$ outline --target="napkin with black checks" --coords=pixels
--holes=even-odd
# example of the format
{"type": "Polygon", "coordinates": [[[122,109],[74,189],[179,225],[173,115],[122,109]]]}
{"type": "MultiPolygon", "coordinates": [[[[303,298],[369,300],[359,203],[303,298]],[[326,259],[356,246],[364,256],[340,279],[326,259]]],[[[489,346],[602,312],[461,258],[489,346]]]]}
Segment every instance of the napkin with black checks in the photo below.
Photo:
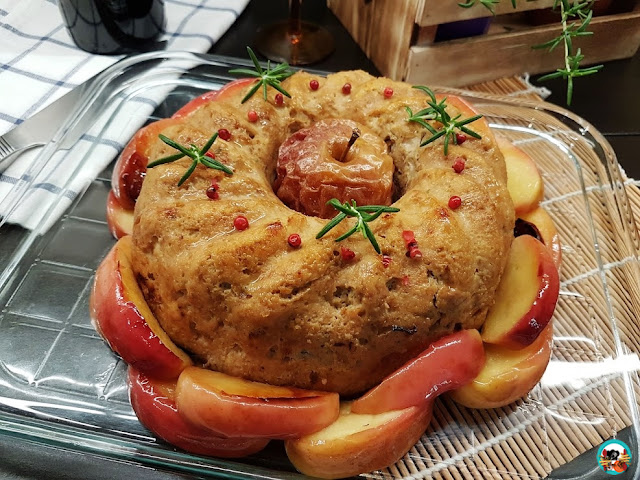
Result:
{"type": "MultiPolygon", "coordinates": [[[[65,27],[56,0],[0,0],[0,135],[20,124],[50,103],[123,57],[108,55],[94,55],[79,49],[74,43],[65,27]]],[[[37,182],[25,177],[41,149],[34,149],[21,155],[18,160],[0,175],[0,216],[11,222],[32,229],[39,225],[47,208],[43,207],[57,199],[64,185],[64,200],[58,209],[60,214],[86,186],[113,158],[116,149],[122,146],[118,138],[112,144],[95,149],[99,156],[77,177],[67,184],[69,177],[64,161],[58,162],[46,172],[39,172],[37,182]],[[11,200],[19,184],[29,180],[29,189],[16,209],[11,200]]],[[[244,9],[249,0],[164,0],[166,21],[165,34],[159,40],[164,41],[166,50],[180,50],[201,53],[208,51],[233,23],[244,9]]]]}

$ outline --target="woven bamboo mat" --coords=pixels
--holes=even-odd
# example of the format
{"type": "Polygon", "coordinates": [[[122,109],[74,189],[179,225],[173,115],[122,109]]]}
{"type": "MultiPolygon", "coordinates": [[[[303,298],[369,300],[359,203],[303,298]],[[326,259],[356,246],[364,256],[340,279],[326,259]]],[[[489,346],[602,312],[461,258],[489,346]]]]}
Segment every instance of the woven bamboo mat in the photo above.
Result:
{"type": "MultiPolygon", "coordinates": [[[[531,119],[542,123],[549,142],[558,142],[561,148],[549,148],[549,143],[514,130],[503,132],[536,160],[545,181],[545,196],[542,204],[552,217],[563,242],[563,262],[561,274],[561,294],[554,317],[554,347],[551,362],[540,384],[526,398],[506,407],[490,410],[465,409],[446,399],[437,402],[431,427],[404,459],[393,467],[369,476],[375,478],[498,479],[544,478],[553,470],[638,422],[635,398],[640,398],[638,354],[640,350],[640,327],[636,321],[640,316],[640,269],[638,258],[640,251],[636,222],[640,219],[640,193],[638,183],[627,178],[619,169],[606,141],[596,133],[596,138],[604,143],[603,149],[584,139],[551,114],[529,110],[520,123],[525,127],[531,119]]],[[[469,87],[471,91],[541,101],[536,91],[520,78],[508,78],[469,87]]],[[[501,106],[484,106],[488,120],[502,118],[501,106]]],[[[598,467],[595,453],[590,470],[598,467]]]]}

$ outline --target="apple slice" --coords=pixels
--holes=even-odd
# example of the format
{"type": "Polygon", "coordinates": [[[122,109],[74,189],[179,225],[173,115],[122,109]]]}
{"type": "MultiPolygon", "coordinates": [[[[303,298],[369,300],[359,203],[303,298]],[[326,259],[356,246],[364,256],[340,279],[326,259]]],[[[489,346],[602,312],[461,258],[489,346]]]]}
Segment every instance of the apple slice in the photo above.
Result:
{"type": "Polygon", "coordinates": [[[255,437],[280,439],[297,437],[317,431],[332,423],[339,415],[339,395],[335,393],[276,386],[246,380],[221,373],[196,367],[189,367],[184,370],[178,379],[176,395],[176,401],[180,414],[189,422],[227,437],[255,437]]]}
{"type": "Polygon", "coordinates": [[[270,440],[266,439],[226,438],[215,435],[209,430],[203,429],[185,422],[178,412],[175,402],[176,381],[163,381],[151,378],[130,366],[128,372],[129,394],[132,407],[141,423],[159,437],[171,444],[194,454],[230,458],[237,458],[255,453],[263,449],[270,440]]]}
{"type": "Polygon", "coordinates": [[[489,311],[482,329],[482,338],[484,342],[514,349],[519,349],[531,345],[551,319],[559,294],[559,276],[550,251],[540,241],[529,235],[521,235],[513,240],[506,266],[496,293],[496,301],[489,311]]]}
{"type": "Polygon", "coordinates": [[[484,364],[484,351],[481,337],[477,330],[470,329],[448,335],[431,344],[425,351],[387,377],[383,381],[360,398],[354,401],[351,409],[352,413],[363,413],[374,414],[416,406],[422,406],[427,401],[446,391],[468,383],[477,376],[484,364]]]}
{"type": "Polygon", "coordinates": [[[513,350],[500,346],[487,344],[485,348],[486,362],[484,367],[473,381],[459,388],[449,392],[450,397],[459,404],[472,408],[498,408],[509,404],[526,395],[540,380],[545,371],[550,359],[552,348],[552,323],[549,323],[532,344],[519,350],[513,350]]]}
{"type": "Polygon", "coordinates": [[[96,328],[112,349],[122,357],[124,361],[145,373],[160,379],[175,379],[185,367],[193,363],[188,355],[177,346],[173,342],[160,326],[144,298],[131,265],[131,236],[123,236],[114,246],[97,269],[90,299],[90,314],[96,328]]]}
{"type": "Polygon", "coordinates": [[[355,476],[361,473],[380,469],[395,463],[407,453],[412,446],[416,444],[426,429],[432,417],[432,402],[428,402],[419,407],[413,407],[376,414],[352,414],[349,402],[343,402],[338,419],[327,427],[315,433],[284,442],[288,457],[297,470],[306,475],[314,477],[331,479],[355,476]]]}
{"type": "Polygon", "coordinates": [[[507,173],[507,187],[513,202],[516,215],[521,215],[537,208],[539,203],[542,199],[544,191],[542,178],[536,165],[532,158],[503,137],[497,136],[496,138],[497,144],[504,157],[507,173]]]}
{"type": "Polygon", "coordinates": [[[112,189],[109,193],[106,206],[106,213],[107,223],[109,230],[116,239],[118,239],[126,235],[130,235],[133,231],[134,215],[133,209],[125,209],[117,199],[112,189]]]}
{"type": "Polygon", "coordinates": [[[521,215],[520,218],[536,227],[539,238],[546,247],[550,249],[556,268],[559,270],[561,266],[562,260],[561,242],[556,228],[548,212],[543,207],[539,207],[529,212],[521,215]]]}

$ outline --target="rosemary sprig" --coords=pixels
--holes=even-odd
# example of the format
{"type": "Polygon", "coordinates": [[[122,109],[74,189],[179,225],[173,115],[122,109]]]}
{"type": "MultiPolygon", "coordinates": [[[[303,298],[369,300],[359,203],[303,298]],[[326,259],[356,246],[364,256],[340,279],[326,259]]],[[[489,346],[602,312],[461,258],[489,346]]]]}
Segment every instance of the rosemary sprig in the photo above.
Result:
{"type": "Polygon", "coordinates": [[[575,1],[573,3],[569,0],[555,0],[553,9],[560,7],[562,32],[556,37],[542,44],[533,46],[533,48],[547,48],[550,52],[562,43],[564,44],[565,62],[564,68],[558,69],[554,72],[540,77],[539,81],[562,77],[567,83],[567,105],[571,104],[573,93],[573,79],[579,77],[593,74],[602,69],[603,65],[581,68],[580,64],[584,58],[580,48],[574,51],[573,38],[592,35],[594,33],[586,30],[590,23],[593,15],[592,7],[595,0],[575,1]]]}
{"type": "Polygon", "coordinates": [[[431,98],[427,102],[429,107],[415,113],[407,106],[405,108],[409,116],[408,121],[418,123],[429,131],[432,135],[420,144],[424,146],[444,136],[444,155],[448,155],[448,146],[451,141],[456,145],[458,142],[456,134],[458,130],[467,134],[475,138],[480,139],[480,135],[466,126],[482,117],[482,115],[477,115],[465,119],[461,119],[462,114],[452,117],[446,112],[446,97],[438,102],[435,95],[432,90],[425,86],[419,85],[413,87],[426,93],[431,98]],[[427,121],[437,122],[442,126],[438,129],[431,124],[427,121]]]}
{"type": "Polygon", "coordinates": [[[247,47],[248,53],[255,66],[255,70],[245,68],[241,68],[229,70],[229,73],[236,74],[247,75],[257,77],[257,81],[252,87],[242,100],[241,103],[245,103],[252,96],[262,87],[264,100],[267,100],[267,85],[272,87],[290,99],[290,95],[279,83],[290,76],[294,73],[289,67],[288,62],[281,63],[272,69],[270,61],[268,61],[266,70],[262,68],[252,49],[247,47]]]}
{"type": "Polygon", "coordinates": [[[337,238],[336,241],[342,241],[358,231],[362,232],[365,238],[369,240],[377,253],[381,253],[379,245],[368,224],[377,218],[383,213],[393,213],[401,211],[397,208],[380,205],[375,205],[357,206],[355,200],[351,200],[351,202],[340,203],[338,199],[334,198],[326,202],[340,212],[323,227],[321,231],[316,235],[316,239],[319,239],[341,222],[348,217],[355,217],[357,221],[353,228],[337,238]]]}
{"type": "Polygon", "coordinates": [[[179,153],[158,159],[148,164],[146,168],[152,168],[158,165],[169,163],[177,160],[186,156],[192,158],[192,163],[178,183],[180,187],[189,177],[193,172],[199,163],[209,168],[219,170],[233,176],[233,171],[229,168],[211,156],[207,156],[208,151],[218,137],[218,133],[216,131],[201,150],[194,144],[186,146],[180,144],[160,133],[159,137],[163,142],[179,151],[179,153]]]}
{"type": "MultiPolygon", "coordinates": [[[[592,6],[596,0],[554,0],[553,9],[560,8],[562,31],[558,36],[542,44],[535,45],[531,48],[543,49],[547,48],[550,52],[563,42],[565,62],[564,67],[544,76],[539,77],[538,82],[563,77],[567,83],[567,105],[571,104],[573,93],[573,79],[579,77],[593,74],[602,69],[604,65],[599,65],[581,69],[580,64],[585,58],[580,49],[574,50],[573,39],[577,37],[592,35],[594,33],[586,30],[593,16],[592,6]]],[[[468,0],[458,5],[467,9],[479,3],[495,14],[494,6],[501,0],[468,0]]],[[[511,0],[512,7],[516,9],[516,0],[511,0]]]]}

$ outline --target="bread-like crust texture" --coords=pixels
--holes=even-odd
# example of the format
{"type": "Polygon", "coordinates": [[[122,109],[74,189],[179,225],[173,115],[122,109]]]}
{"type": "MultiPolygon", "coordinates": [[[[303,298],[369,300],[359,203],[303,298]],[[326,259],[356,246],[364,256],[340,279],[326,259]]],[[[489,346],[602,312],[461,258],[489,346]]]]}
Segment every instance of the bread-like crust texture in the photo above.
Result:
{"type": "MultiPolygon", "coordinates": [[[[239,103],[245,92],[202,106],[164,134],[201,147],[212,133],[224,127],[233,135],[229,141],[216,140],[212,149],[218,160],[234,169],[232,176],[200,165],[180,188],[176,185],[190,163],[185,159],[149,169],[136,205],[133,238],[133,266],[151,308],[171,339],[211,369],[270,384],[334,391],[347,396],[365,391],[426,348],[433,339],[459,329],[480,328],[493,301],[513,236],[514,210],[507,190],[504,160],[483,118],[470,126],[483,135],[481,140],[471,139],[459,145],[451,145],[445,158],[441,140],[420,148],[427,129],[407,120],[406,105],[415,112],[427,106],[427,95],[407,84],[354,71],[331,74],[326,79],[300,71],[282,83],[292,97],[279,107],[273,101],[275,91],[270,90],[267,102],[258,93],[244,104],[239,103]],[[383,216],[370,224],[388,264],[359,233],[339,243],[334,240],[352,226],[353,219],[344,221],[319,241],[314,238],[327,221],[291,210],[272,191],[278,146],[294,132],[326,117],[350,119],[366,126],[384,140],[394,161],[399,198],[393,204],[400,212],[383,216]],[[423,257],[409,258],[402,231],[412,231],[423,257]],[[219,184],[219,199],[210,201],[204,193],[214,179],[219,184]],[[250,227],[243,231],[234,230],[234,218],[245,215],[250,227]],[[462,207],[452,211],[447,204],[452,194],[462,197],[462,207]],[[294,232],[302,237],[302,247],[292,248],[286,239],[294,232]],[[464,171],[457,174],[451,166],[461,156],[466,162],[464,171]],[[343,246],[356,253],[354,260],[345,260],[340,253],[343,246]],[[253,109],[260,115],[257,123],[248,122],[246,113],[253,109]],[[344,95],[340,89],[347,82],[352,84],[351,95],[344,95]],[[316,92],[308,87],[312,77],[321,83],[316,92]],[[393,87],[394,95],[386,99],[382,93],[385,87],[393,87]]],[[[151,160],[174,152],[159,141],[152,148],[151,160]]],[[[465,105],[450,97],[452,115],[465,105]]]]}

